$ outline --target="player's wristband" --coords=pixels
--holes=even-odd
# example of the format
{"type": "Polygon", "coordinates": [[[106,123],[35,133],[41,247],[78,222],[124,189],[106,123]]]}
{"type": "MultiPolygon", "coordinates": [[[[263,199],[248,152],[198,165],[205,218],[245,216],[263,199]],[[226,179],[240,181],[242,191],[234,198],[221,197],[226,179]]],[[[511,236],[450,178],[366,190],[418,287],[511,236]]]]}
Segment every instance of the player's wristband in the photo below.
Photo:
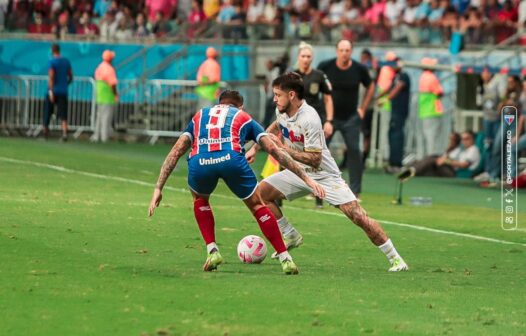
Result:
{"type": "Polygon", "coordinates": [[[328,120],[324,121],[327,123],[331,123],[332,125],[333,121],[334,120],[328,120]]]}

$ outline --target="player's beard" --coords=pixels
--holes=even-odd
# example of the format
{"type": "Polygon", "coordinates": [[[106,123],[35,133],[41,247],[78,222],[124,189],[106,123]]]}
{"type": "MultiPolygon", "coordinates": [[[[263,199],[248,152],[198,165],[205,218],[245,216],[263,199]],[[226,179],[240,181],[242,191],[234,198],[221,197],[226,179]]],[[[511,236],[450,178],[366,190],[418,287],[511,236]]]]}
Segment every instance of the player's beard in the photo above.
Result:
{"type": "Polygon", "coordinates": [[[289,101],[286,106],[284,106],[281,110],[278,106],[278,110],[281,114],[288,113],[290,110],[292,105],[290,101],[289,101]]]}

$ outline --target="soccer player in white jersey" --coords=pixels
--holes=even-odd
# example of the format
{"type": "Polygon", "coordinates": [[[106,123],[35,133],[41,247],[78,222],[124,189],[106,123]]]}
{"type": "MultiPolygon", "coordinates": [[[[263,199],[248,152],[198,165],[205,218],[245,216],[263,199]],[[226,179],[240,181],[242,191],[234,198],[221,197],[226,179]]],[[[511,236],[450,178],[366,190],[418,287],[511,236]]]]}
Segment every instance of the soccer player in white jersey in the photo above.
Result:
{"type": "MultiPolygon", "coordinates": [[[[309,176],[325,188],[326,194],[325,200],[342,211],[350,220],[363,229],[373,244],[377,246],[387,257],[391,265],[389,272],[405,271],[409,269],[378,222],[368,216],[365,210],[361,207],[352,191],[343,179],[337,165],[331,155],[325,141],[322,125],[317,112],[304,101],[304,87],[300,76],[295,73],[286,73],[276,78],[273,82],[274,101],[277,108],[277,120],[267,129],[267,133],[277,135],[274,139],[289,153],[291,157],[301,164],[309,176]],[[281,142],[281,135],[284,143],[281,142]]],[[[312,190],[300,179],[287,169],[263,179],[260,185],[263,198],[278,220],[280,230],[289,249],[302,245],[303,237],[287,220],[279,208],[275,204],[276,200],[285,199],[292,200],[309,194],[312,190]]],[[[260,148],[256,145],[246,153],[246,157],[249,162],[253,162],[257,151],[260,148]]]]}

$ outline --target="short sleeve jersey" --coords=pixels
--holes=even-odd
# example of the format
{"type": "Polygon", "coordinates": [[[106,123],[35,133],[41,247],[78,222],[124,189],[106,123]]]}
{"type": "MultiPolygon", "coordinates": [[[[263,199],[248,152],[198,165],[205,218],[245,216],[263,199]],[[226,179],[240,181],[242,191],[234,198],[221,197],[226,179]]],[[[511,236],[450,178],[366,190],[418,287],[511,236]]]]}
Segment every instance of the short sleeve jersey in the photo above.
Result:
{"type": "Polygon", "coordinates": [[[185,130],[183,134],[188,135],[192,140],[192,147],[189,158],[199,154],[223,151],[232,151],[240,153],[244,152],[244,143],[251,140],[258,142],[261,137],[267,134],[261,125],[254,120],[249,114],[244,111],[228,105],[215,105],[215,106],[201,109],[195,114],[185,130]]]}
{"type": "MultiPolygon", "coordinates": [[[[341,175],[338,167],[331,155],[326,143],[320,118],[315,109],[304,101],[295,115],[290,117],[285,113],[280,113],[276,110],[277,116],[276,120],[287,145],[292,148],[300,152],[322,152],[322,160],[319,171],[315,172],[317,174],[341,175]]],[[[303,168],[307,168],[306,172],[314,172],[310,166],[298,162],[303,168]]]]}
{"type": "Polygon", "coordinates": [[[352,64],[348,69],[342,70],[336,64],[336,60],[334,59],[321,63],[318,68],[324,72],[327,76],[332,85],[332,95],[334,106],[334,118],[340,120],[347,120],[356,114],[358,105],[360,84],[367,88],[371,83],[372,81],[367,68],[356,60],[352,60],[352,64]]]}
{"type": "Polygon", "coordinates": [[[53,92],[54,94],[67,95],[68,93],[68,74],[71,69],[71,65],[69,60],[63,57],[53,57],[49,63],[49,69],[54,69],[54,81],[53,92]]]}

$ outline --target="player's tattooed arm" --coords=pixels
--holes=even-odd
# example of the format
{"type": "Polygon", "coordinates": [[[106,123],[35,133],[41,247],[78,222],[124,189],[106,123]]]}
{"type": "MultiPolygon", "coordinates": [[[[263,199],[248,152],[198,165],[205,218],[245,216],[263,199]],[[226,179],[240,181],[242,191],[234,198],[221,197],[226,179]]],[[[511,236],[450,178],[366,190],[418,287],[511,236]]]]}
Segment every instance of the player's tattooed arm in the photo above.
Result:
{"type": "Polygon", "coordinates": [[[287,146],[285,146],[286,151],[287,151],[292,158],[297,161],[308,165],[314,168],[318,168],[321,164],[322,159],[322,155],[321,151],[301,151],[301,152],[287,146]]]}
{"type": "Polygon", "coordinates": [[[167,180],[176,166],[178,161],[187,151],[191,147],[192,141],[189,136],[183,134],[174,145],[169,153],[166,158],[161,168],[160,174],[155,188],[162,190],[167,180]]]}
{"type": "Polygon", "coordinates": [[[264,136],[258,141],[263,149],[264,150],[275,158],[280,164],[280,165],[289,170],[302,179],[313,191],[315,195],[321,198],[325,198],[325,192],[322,187],[308,176],[302,167],[298,165],[292,157],[282,145],[281,146],[273,140],[273,136],[264,136]]]}
{"type": "Polygon", "coordinates": [[[268,126],[266,131],[267,133],[271,133],[275,135],[278,135],[280,132],[279,125],[277,121],[274,121],[268,126]]]}
{"type": "MultiPolygon", "coordinates": [[[[275,120],[272,124],[267,127],[266,132],[266,133],[271,134],[275,134],[273,135],[279,136],[280,132],[278,124],[277,120],[276,122],[275,120]]],[[[256,143],[251,149],[254,154],[262,148],[262,147],[260,144],[256,143]]]]}
{"type": "Polygon", "coordinates": [[[271,155],[279,162],[281,166],[291,171],[295,174],[302,179],[305,179],[306,174],[302,168],[295,162],[292,156],[288,153],[284,147],[280,147],[269,137],[263,136],[259,142],[264,151],[265,151],[271,155]]]}

